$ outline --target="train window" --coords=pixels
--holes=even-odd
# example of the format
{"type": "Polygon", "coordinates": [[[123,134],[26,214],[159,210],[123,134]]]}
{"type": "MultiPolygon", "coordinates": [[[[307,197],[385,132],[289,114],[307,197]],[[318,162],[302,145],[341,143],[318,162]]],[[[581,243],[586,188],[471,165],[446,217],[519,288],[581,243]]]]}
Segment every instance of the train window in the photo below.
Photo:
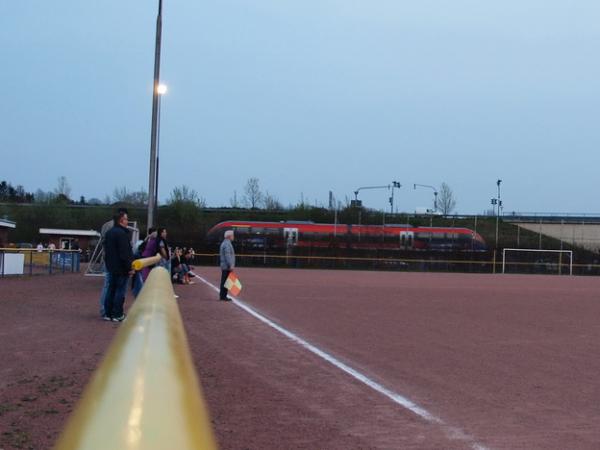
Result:
{"type": "Polygon", "coordinates": [[[265,229],[261,227],[251,227],[250,229],[250,233],[253,234],[263,234],[265,231],[265,229]]]}

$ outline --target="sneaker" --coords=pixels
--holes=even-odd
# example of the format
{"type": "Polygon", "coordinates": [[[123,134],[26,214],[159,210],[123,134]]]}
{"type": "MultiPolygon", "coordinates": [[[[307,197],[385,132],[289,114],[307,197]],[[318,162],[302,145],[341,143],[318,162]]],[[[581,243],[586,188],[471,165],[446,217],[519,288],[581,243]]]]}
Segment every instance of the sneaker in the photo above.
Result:
{"type": "Polygon", "coordinates": [[[110,321],[112,320],[111,317],[104,315],[102,316],[102,320],[106,321],[110,321]]]}
{"type": "Polygon", "coordinates": [[[228,298],[220,299],[218,300],[222,301],[232,301],[232,299],[227,297],[228,298]]]}
{"type": "Polygon", "coordinates": [[[124,314],[119,317],[113,318],[112,319],[113,322],[122,322],[126,319],[126,315],[124,314]]]}
{"type": "Polygon", "coordinates": [[[174,294],[174,298],[177,299],[180,297],[176,294],[174,294]]]}

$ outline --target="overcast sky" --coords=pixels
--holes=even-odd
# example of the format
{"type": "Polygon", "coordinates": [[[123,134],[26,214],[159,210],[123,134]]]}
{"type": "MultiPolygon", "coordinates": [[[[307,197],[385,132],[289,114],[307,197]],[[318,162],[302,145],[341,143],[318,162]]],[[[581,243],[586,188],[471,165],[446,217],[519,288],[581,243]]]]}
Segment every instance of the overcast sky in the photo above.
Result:
{"type": "MultiPolygon", "coordinates": [[[[360,186],[386,185],[395,179],[404,185],[395,194],[398,210],[407,211],[432,203],[432,190],[412,188],[414,183],[438,186],[446,181],[454,191],[459,213],[480,213],[489,208],[499,177],[506,211],[550,211],[600,213],[597,202],[600,167],[600,3],[596,0],[415,1],[389,0],[216,1],[164,0],[161,80],[170,88],[162,101],[160,155],[160,199],[165,200],[174,186],[188,184],[212,206],[227,206],[235,191],[240,198],[247,178],[254,177],[285,205],[304,200],[326,205],[330,189],[342,201],[360,186]]],[[[66,175],[76,197],[103,197],[119,186],[147,190],[155,29],[157,1],[23,0],[3,3],[0,19],[0,87],[0,177],[29,190],[55,188],[58,176],[66,175]]],[[[388,191],[371,190],[359,195],[367,207],[387,208],[388,191]]]]}

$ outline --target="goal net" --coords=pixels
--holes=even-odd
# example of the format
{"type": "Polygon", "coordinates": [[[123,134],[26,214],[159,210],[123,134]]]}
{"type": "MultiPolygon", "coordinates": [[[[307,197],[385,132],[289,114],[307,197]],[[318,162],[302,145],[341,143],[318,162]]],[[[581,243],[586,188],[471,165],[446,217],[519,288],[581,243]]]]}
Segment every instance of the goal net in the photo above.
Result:
{"type": "Polygon", "coordinates": [[[504,248],[502,258],[502,273],[532,273],[539,274],[572,275],[573,259],[572,250],[554,250],[530,249],[504,248]]]}

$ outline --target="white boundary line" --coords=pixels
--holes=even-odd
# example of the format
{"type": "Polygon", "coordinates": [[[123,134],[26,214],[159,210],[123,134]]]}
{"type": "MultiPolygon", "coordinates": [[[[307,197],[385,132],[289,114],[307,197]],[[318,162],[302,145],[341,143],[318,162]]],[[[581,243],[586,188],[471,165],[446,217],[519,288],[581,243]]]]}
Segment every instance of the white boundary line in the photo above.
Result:
{"type": "MultiPolygon", "coordinates": [[[[385,396],[397,404],[406,409],[430,423],[436,424],[443,427],[448,438],[455,440],[467,441],[473,450],[488,450],[487,447],[475,442],[473,438],[459,429],[448,425],[441,419],[433,415],[407,398],[389,389],[378,383],[356,370],[340,361],[333,356],[318,348],[293,333],[278,325],[256,311],[252,308],[233,296],[229,295],[233,299],[232,303],[239,307],[267,325],[273,328],[294,342],[300,345],[374,390],[385,396]]],[[[201,276],[197,274],[197,278],[217,292],[219,292],[219,288],[201,276]]]]}

